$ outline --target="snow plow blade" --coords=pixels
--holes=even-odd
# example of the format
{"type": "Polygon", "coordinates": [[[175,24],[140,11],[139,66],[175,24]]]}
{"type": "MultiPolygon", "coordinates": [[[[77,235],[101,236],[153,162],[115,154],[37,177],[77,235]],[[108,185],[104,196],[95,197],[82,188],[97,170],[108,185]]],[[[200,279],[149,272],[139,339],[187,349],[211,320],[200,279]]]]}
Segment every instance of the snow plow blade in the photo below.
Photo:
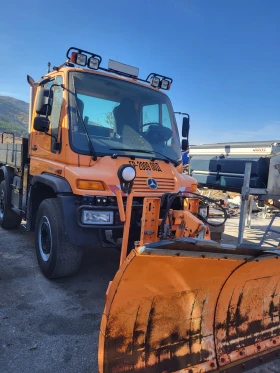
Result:
{"type": "Polygon", "coordinates": [[[102,318],[99,341],[99,373],[144,372],[181,372],[192,373],[215,372],[241,372],[277,355],[280,350],[280,262],[278,258],[279,252],[265,252],[260,250],[224,247],[212,241],[185,238],[148,244],[131,252],[118,271],[107,292],[105,309],[102,318]]]}

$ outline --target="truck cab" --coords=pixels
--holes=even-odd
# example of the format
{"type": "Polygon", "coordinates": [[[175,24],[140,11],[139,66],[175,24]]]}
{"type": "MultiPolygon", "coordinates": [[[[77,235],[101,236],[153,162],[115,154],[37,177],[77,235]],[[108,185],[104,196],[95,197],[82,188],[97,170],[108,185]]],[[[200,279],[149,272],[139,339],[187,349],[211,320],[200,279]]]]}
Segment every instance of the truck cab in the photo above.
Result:
{"type": "MultiPolygon", "coordinates": [[[[128,193],[133,193],[133,201],[130,232],[128,245],[132,247],[140,232],[143,201],[143,197],[160,197],[164,194],[182,191],[196,191],[197,185],[195,179],[183,173],[180,138],[171,102],[162,91],[170,88],[173,79],[157,74],[150,74],[146,80],[138,78],[138,69],[109,60],[109,69],[101,67],[102,58],[96,54],[71,47],[67,52],[67,61],[36,82],[28,76],[31,91],[30,105],[29,138],[22,140],[22,144],[7,147],[0,144],[0,225],[6,229],[17,228],[23,219],[25,230],[35,230],[35,243],[38,262],[43,273],[49,278],[61,277],[75,273],[79,268],[82,256],[82,247],[98,245],[118,247],[122,239],[124,221],[116,199],[121,198],[125,207],[128,193]]],[[[189,125],[188,118],[183,119],[183,135],[187,138],[189,125]]]]}

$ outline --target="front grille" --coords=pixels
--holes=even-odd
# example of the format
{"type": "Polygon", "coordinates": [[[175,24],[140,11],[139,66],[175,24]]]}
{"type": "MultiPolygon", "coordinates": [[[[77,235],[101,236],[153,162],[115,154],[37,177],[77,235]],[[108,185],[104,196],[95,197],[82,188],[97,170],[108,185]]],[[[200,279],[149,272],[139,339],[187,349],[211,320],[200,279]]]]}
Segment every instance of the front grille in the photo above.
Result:
{"type": "Polygon", "coordinates": [[[174,192],[175,184],[174,179],[164,178],[155,178],[156,182],[157,181],[158,185],[157,189],[152,189],[148,186],[147,182],[148,178],[146,177],[136,177],[135,181],[134,182],[133,191],[136,193],[146,192],[153,193],[170,192],[174,192]]]}

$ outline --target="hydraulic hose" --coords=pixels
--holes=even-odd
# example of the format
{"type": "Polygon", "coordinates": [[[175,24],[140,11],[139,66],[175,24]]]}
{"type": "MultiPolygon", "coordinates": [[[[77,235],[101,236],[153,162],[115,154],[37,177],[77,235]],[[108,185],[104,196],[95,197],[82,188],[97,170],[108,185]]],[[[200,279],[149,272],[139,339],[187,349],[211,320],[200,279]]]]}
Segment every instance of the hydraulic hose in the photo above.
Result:
{"type": "MultiPolygon", "coordinates": [[[[222,222],[218,223],[211,223],[201,215],[199,214],[194,213],[194,215],[198,217],[200,220],[209,225],[213,227],[219,227],[225,224],[225,223],[227,219],[228,218],[226,209],[219,204],[215,200],[205,196],[202,196],[196,193],[192,192],[187,192],[197,197],[201,200],[208,203],[208,204],[211,203],[216,205],[218,209],[222,211],[224,217],[222,222]]],[[[162,218],[162,223],[161,221],[160,229],[162,237],[163,237],[164,233],[164,226],[167,218],[169,214],[169,211],[172,205],[172,204],[176,198],[184,197],[184,195],[180,192],[176,193],[168,193],[164,194],[162,198],[161,205],[162,206],[166,200],[166,207],[165,212],[162,218]]]]}
{"type": "Polygon", "coordinates": [[[206,219],[202,216],[199,214],[193,214],[196,215],[201,220],[205,223],[209,225],[214,227],[218,227],[224,225],[228,217],[228,215],[226,209],[215,201],[215,200],[205,196],[202,196],[196,193],[192,192],[187,192],[196,196],[200,199],[214,204],[218,207],[218,209],[222,211],[224,215],[224,218],[222,222],[220,223],[211,223],[206,219]]]}

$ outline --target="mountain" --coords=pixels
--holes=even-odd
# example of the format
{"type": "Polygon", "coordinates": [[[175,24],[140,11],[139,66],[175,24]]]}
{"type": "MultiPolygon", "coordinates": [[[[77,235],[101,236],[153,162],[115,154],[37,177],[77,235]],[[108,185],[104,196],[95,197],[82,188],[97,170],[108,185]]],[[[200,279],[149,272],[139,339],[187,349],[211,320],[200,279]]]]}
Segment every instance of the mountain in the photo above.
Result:
{"type": "Polygon", "coordinates": [[[21,100],[7,96],[0,96],[0,132],[13,132],[17,136],[22,136],[27,134],[28,122],[28,116],[29,104],[21,100]]]}

